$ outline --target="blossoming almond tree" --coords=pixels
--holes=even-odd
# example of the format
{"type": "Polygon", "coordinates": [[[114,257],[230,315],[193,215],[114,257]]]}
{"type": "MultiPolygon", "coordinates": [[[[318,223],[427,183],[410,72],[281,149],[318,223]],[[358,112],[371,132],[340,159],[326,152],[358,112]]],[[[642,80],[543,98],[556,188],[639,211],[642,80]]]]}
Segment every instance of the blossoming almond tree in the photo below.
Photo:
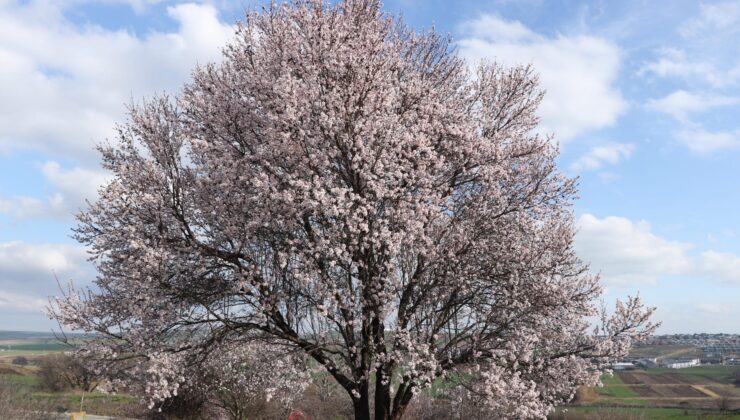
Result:
{"type": "Polygon", "coordinates": [[[574,254],[572,204],[575,182],[558,173],[552,140],[536,134],[536,109],[543,95],[531,68],[482,63],[472,71],[454,52],[448,40],[433,31],[417,33],[383,12],[377,0],[343,0],[331,5],[319,0],[298,0],[249,15],[224,53],[223,64],[201,67],[177,98],[159,97],[131,110],[130,122],[120,127],[117,142],[101,147],[105,165],[116,177],[81,216],[76,238],[89,246],[99,272],[95,291],[71,291],[53,304],[52,314],[66,325],[108,337],[93,344],[105,360],[141,356],[150,360],[152,399],[163,398],[176,390],[186,368],[224,344],[259,333],[276,345],[302,352],[329,373],[350,396],[358,419],[399,419],[416,394],[436,380],[455,375],[465,379],[449,381],[480,397],[500,418],[542,418],[557,404],[571,399],[578,384],[595,384],[607,363],[625,354],[632,340],[652,332],[648,309],[636,297],[618,305],[609,317],[594,304],[600,295],[598,280],[574,254]],[[589,327],[601,315],[600,327],[589,327]]]}

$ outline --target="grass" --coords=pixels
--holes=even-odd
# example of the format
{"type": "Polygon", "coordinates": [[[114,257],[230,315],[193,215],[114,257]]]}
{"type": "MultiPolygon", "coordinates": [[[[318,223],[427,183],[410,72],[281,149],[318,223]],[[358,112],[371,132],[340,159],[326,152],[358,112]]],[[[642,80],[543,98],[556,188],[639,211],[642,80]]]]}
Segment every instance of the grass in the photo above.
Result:
{"type": "Polygon", "coordinates": [[[601,395],[613,398],[628,398],[639,397],[639,395],[629,387],[626,384],[621,386],[607,386],[601,387],[596,389],[596,392],[601,395]]]}
{"type": "Polygon", "coordinates": [[[619,378],[619,377],[616,373],[612,375],[610,375],[606,374],[601,376],[601,380],[602,382],[605,386],[610,385],[624,385],[623,381],[619,378]]]}
{"type": "Polygon", "coordinates": [[[595,388],[595,391],[599,394],[603,396],[615,398],[631,398],[640,396],[627,385],[623,383],[617,374],[612,376],[606,375],[602,376],[602,382],[605,386],[595,388]]]}
{"type": "MultiPolygon", "coordinates": [[[[21,397],[29,399],[29,403],[35,406],[43,406],[55,411],[76,411],[80,409],[80,403],[83,397],[83,392],[73,390],[61,392],[48,392],[41,389],[40,379],[36,374],[36,368],[32,366],[21,367],[9,364],[0,363],[0,367],[4,368],[0,376],[0,388],[15,395],[19,401],[21,397]]],[[[108,415],[114,415],[124,413],[137,413],[138,397],[125,394],[110,394],[99,392],[84,393],[84,401],[82,408],[89,413],[108,415]]],[[[19,352],[28,352],[32,350],[13,350],[19,352]]],[[[9,351],[0,352],[0,355],[6,355],[9,351]]],[[[44,348],[34,346],[30,349],[44,348]]],[[[0,418],[4,418],[2,412],[0,412],[0,418]]]]}
{"type": "Polygon", "coordinates": [[[35,387],[39,385],[39,378],[34,375],[0,375],[0,378],[3,382],[15,385],[30,387],[35,387]]]}

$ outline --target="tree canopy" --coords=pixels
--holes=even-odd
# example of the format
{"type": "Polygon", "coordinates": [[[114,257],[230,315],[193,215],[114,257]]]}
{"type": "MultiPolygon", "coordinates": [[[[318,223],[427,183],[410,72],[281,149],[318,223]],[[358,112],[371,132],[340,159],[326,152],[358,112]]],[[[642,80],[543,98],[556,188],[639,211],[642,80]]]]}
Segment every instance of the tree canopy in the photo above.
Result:
{"type": "Polygon", "coordinates": [[[174,97],[160,96],[132,108],[129,121],[119,127],[117,139],[100,147],[105,168],[115,175],[96,202],[80,215],[75,237],[89,248],[99,273],[94,290],[71,291],[53,304],[53,315],[72,328],[96,332],[101,338],[88,346],[106,362],[133,357],[146,358],[153,401],[175,393],[188,366],[204,363],[210,353],[255,341],[307,358],[324,369],[350,394],[357,419],[399,419],[415,394],[444,378],[503,417],[537,419],[573,396],[577,385],[596,383],[606,365],[626,353],[631,341],[651,332],[650,310],[632,297],[608,314],[596,304],[601,292],[598,279],[574,253],[572,204],[576,191],[575,181],[558,172],[553,138],[538,134],[536,110],[542,96],[533,68],[483,63],[473,68],[456,55],[450,41],[433,30],[418,33],[384,12],[377,0],[343,0],[332,4],[318,0],[297,0],[248,14],[224,52],[222,63],[198,67],[181,93],[174,97]]]}

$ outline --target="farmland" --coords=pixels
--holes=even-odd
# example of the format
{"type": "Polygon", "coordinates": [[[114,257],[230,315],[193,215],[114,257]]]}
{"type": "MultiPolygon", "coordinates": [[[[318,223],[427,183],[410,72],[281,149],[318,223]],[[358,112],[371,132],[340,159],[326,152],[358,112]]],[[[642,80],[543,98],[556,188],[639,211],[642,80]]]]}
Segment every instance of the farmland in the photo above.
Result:
{"type": "Polygon", "coordinates": [[[84,336],[77,334],[68,334],[66,337],[70,344],[65,344],[60,342],[59,338],[52,333],[38,332],[0,331],[0,363],[10,363],[12,359],[18,356],[33,358],[58,352],[71,350],[74,346],[74,342],[79,342],[84,336]]]}
{"type": "MultiPolygon", "coordinates": [[[[22,406],[54,412],[77,411],[81,406],[89,413],[106,414],[110,415],[129,412],[138,408],[138,398],[126,395],[113,395],[95,391],[84,393],[79,390],[71,389],[56,391],[46,390],[39,376],[39,365],[44,357],[70,350],[73,346],[60,343],[52,333],[18,332],[0,332],[0,406],[2,406],[3,397],[12,399],[22,406]],[[20,355],[26,360],[23,365],[14,363],[20,355]]],[[[71,341],[80,340],[79,336],[71,335],[71,341]]]]}
{"type": "Polygon", "coordinates": [[[19,405],[51,412],[69,412],[76,411],[82,408],[89,413],[112,415],[134,412],[138,409],[138,398],[127,395],[116,395],[97,392],[86,393],[76,390],[70,390],[59,392],[52,392],[46,391],[42,388],[34,368],[19,368],[15,366],[0,363],[0,401],[4,395],[16,400],[19,405]]]}
{"type": "Polygon", "coordinates": [[[734,383],[734,372],[739,368],[731,366],[701,366],[685,369],[658,369],[627,371],[621,371],[611,376],[605,375],[602,379],[603,387],[579,390],[577,399],[567,411],[556,414],[554,418],[576,419],[585,418],[594,418],[597,412],[599,418],[698,418],[740,418],[740,387],[734,383]]]}
{"type": "MultiPolygon", "coordinates": [[[[658,368],[619,371],[602,377],[603,386],[592,388],[582,387],[571,405],[553,414],[552,418],[576,420],[596,418],[607,419],[690,419],[701,418],[740,419],[740,386],[737,382],[740,367],[714,364],[680,369],[658,368]]],[[[666,360],[681,358],[702,358],[704,346],[737,343],[737,336],[725,334],[694,334],[690,335],[656,336],[632,348],[629,355],[630,359],[650,359],[659,364],[666,360]]]]}
{"type": "Polygon", "coordinates": [[[52,412],[67,412],[76,411],[81,407],[89,413],[113,415],[129,412],[137,408],[138,404],[138,398],[126,395],[115,395],[98,392],[84,393],[77,390],[67,390],[59,392],[50,392],[44,389],[37,374],[37,366],[26,366],[22,367],[5,363],[0,363],[0,397],[8,396],[18,401],[21,406],[52,412]]]}

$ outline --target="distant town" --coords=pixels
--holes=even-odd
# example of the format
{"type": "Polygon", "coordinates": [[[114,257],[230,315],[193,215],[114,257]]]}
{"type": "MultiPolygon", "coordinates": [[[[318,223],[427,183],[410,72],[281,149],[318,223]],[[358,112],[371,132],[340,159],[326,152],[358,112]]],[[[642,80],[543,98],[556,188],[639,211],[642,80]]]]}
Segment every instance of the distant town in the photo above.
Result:
{"type": "Polygon", "coordinates": [[[627,370],[660,368],[679,369],[705,365],[715,365],[740,366],[740,334],[719,334],[697,333],[690,334],[655,335],[649,338],[644,342],[634,345],[633,350],[628,357],[624,358],[612,367],[616,370],[627,370]]]}

